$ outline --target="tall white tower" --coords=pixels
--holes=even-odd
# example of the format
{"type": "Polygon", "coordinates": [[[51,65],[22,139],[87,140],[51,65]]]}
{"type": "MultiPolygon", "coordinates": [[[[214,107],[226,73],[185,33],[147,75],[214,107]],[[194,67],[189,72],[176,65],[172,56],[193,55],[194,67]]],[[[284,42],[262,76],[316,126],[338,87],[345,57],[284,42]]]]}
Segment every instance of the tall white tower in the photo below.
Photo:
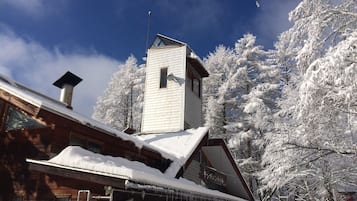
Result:
{"type": "Polygon", "coordinates": [[[208,76],[208,72],[205,69],[201,61],[187,44],[165,36],[158,33],[147,53],[147,61],[143,113],[141,131],[143,133],[148,133],[171,132],[180,131],[189,128],[196,128],[202,125],[202,78],[208,76]]]}

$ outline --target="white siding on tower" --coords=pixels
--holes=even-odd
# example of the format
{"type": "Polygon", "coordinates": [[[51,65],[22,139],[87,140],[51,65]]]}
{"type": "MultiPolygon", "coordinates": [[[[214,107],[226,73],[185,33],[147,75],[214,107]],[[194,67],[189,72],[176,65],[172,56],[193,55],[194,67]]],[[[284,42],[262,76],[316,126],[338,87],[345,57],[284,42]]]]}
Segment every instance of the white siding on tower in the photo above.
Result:
{"type": "Polygon", "coordinates": [[[184,114],[185,86],[184,79],[185,81],[186,46],[166,46],[153,48],[148,50],[147,61],[145,86],[144,105],[143,111],[142,130],[143,133],[151,133],[164,131],[165,132],[172,132],[182,130],[184,129],[184,114]],[[160,88],[160,68],[168,68],[167,74],[173,74],[181,83],[168,80],[167,83],[167,88],[160,88]]]}

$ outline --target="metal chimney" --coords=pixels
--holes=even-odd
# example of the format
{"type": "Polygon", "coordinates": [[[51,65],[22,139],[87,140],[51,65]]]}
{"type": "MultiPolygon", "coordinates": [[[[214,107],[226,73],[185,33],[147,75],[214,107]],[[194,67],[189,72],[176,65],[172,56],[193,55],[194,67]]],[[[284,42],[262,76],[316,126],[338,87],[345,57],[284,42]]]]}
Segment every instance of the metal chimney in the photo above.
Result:
{"type": "Polygon", "coordinates": [[[66,103],[68,108],[72,109],[71,102],[72,104],[73,89],[76,85],[80,83],[82,80],[81,78],[68,71],[65,74],[52,84],[55,86],[62,89],[61,90],[60,101],[66,103]]]}

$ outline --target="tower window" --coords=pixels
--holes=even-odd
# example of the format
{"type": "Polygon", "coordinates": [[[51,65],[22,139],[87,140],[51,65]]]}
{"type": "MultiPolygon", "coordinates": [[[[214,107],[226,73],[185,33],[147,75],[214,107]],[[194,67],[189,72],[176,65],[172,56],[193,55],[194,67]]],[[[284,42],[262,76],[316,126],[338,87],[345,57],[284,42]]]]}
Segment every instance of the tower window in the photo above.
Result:
{"type": "Polygon", "coordinates": [[[169,69],[165,68],[161,68],[160,71],[160,88],[166,88],[167,86],[167,70],[169,69]]]}
{"type": "Polygon", "coordinates": [[[201,87],[200,84],[200,80],[196,78],[193,78],[192,83],[192,89],[193,93],[197,95],[199,97],[201,97],[201,89],[200,91],[201,87]]]}
{"type": "Polygon", "coordinates": [[[193,70],[187,69],[186,76],[186,87],[192,91],[197,97],[201,98],[201,80],[198,75],[194,75],[196,74],[192,71],[193,70]]]}

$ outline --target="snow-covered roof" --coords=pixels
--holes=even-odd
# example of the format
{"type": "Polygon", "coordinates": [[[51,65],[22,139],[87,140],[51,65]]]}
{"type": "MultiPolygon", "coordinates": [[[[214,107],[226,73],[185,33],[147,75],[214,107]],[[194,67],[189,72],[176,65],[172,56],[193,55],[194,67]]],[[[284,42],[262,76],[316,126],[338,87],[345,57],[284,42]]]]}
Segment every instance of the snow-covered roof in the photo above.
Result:
{"type": "Polygon", "coordinates": [[[223,193],[218,191],[207,189],[183,178],[177,179],[162,173],[159,170],[149,167],[142,163],[134,161],[130,161],[124,158],[107,156],[91,152],[78,146],[70,146],[66,148],[59,154],[55,157],[47,161],[42,161],[27,159],[27,162],[42,165],[89,173],[127,180],[163,187],[197,193],[229,200],[235,200],[242,201],[243,199],[223,193]]]}
{"type": "Polygon", "coordinates": [[[67,108],[65,104],[57,100],[42,94],[26,87],[4,76],[0,75],[0,89],[1,89],[30,103],[38,107],[56,114],[68,119],[69,119],[111,135],[116,136],[124,140],[133,142],[138,148],[142,148],[144,146],[160,153],[164,157],[173,161],[165,173],[170,176],[175,176],[181,167],[188,159],[204,136],[208,133],[208,128],[203,128],[191,129],[180,132],[170,133],[150,134],[138,136],[132,136],[117,130],[109,126],[90,118],[84,116],[72,110],[67,108]]]}
{"type": "MultiPolygon", "coordinates": [[[[149,148],[156,149],[143,141],[135,137],[129,135],[113,128],[100,122],[80,114],[66,107],[67,105],[57,100],[35,91],[2,75],[0,73],[0,89],[1,89],[37,107],[51,112],[63,117],[87,126],[105,133],[121,138],[122,140],[129,141],[133,142],[137,147],[141,149],[144,145],[149,148]]],[[[163,153],[163,157],[171,157],[173,156],[163,153]]]]}
{"type": "Polygon", "coordinates": [[[186,162],[193,153],[196,148],[202,140],[208,133],[208,128],[204,127],[201,127],[196,129],[190,129],[179,132],[168,133],[156,134],[150,134],[138,135],[137,138],[153,146],[154,147],[175,157],[176,158],[170,158],[174,161],[166,171],[165,174],[173,177],[177,174],[179,170],[186,162]]]}
{"type": "Polygon", "coordinates": [[[27,160],[28,162],[37,164],[95,174],[155,185],[187,191],[206,194],[232,200],[244,200],[239,198],[216,191],[210,190],[184,179],[174,179],[180,169],[187,161],[204,138],[208,132],[208,128],[203,127],[195,129],[191,129],[179,132],[151,134],[136,136],[128,135],[97,121],[77,113],[72,110],[67,108],[65,104],[57,100],[37,92],[22,85],[12,80],[0,75],[0,89],[5,91],[39,108],[46,110],[63,117],[100,131],[134,143],[139,148],[146,147],[156,151],[164,157],[173,161],[165,173],[161,173],[158,169],[152,168],[147,166],[143,163],[135,161],[130,161],[124,158],[107,156],[96,154],[78,147],[69,146],[55,157],[47,161],[27,160]]]}

